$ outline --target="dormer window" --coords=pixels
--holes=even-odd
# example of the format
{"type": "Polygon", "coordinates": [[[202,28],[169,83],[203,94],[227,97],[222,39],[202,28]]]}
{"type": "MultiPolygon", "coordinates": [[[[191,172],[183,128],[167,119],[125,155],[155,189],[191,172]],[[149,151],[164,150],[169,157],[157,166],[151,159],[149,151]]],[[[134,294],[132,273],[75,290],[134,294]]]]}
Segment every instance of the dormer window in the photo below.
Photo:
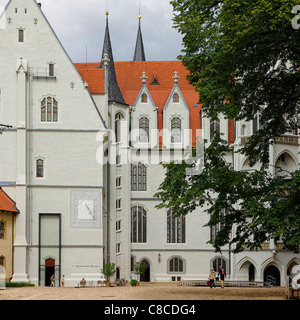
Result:
{"type": "Polygon", "coordinates": [[[147,103],[147,95],[146,94],[142,94],[141,98],[141,102],[143,103],[147,103]]]}
{"type": "Polygon", "coordinates": [[[50,63],[52,64],[49,64],[49,76],[53,77],[54,75],[54,64],[50,63]]]}
{"type": "Polygon", "coordinates": [[[176,92],[173,96],[173,102],[177,103],[178,101],[179,103],[179,96],[176,92]]]}

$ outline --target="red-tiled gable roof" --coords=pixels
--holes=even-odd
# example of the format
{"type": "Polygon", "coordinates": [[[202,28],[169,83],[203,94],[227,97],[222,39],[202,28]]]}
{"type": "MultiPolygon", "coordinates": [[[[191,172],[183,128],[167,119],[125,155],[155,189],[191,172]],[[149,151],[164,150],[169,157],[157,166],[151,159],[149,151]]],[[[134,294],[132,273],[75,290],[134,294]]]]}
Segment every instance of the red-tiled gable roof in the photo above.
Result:
{"type": "Polygon", "coordinates": [[[0,188],[0,211],[3,211],[15,213],[19,213],[19,211],[16,207],[16,205],[14,201],[0,188]]]}
{"type": "Polygon", "coordinates": [[[79,72],[83,80],[87,82],[88,84],[89,89],[92,94],[104,94],[105,92],[105,86],[104,69],[99,68],[95,69],[95,67],[99,66],[99,63],[93,63],[95,64],[87,63],[89,64],[83,63],[76,63],[75,66],[79,72]]]}
{"type": "Polygon", "coordinates": [[[200,129],[201,125],[200,120],[200,107],[197,103],[199,99],[198,95],[186,78],[188,72],[180,61],[130,61],[128,62],[115,62],[115,68],[120,89],[127,104],[131,106],[133,105],[140,91],[142,84],[141,77],[145,71],[145,74],[148,78],[146,84],[152,98],[155,104],[158,108],[158,129],[162,131],[163,125],[163,109],[170,95],[174,85],[174,81],[173,77],[176,70],[179,76],[178,85],[188,107],[189,107],[190,129],[192,129],[192,133],[193,145],[195,145],[196,129],[200,129]],[[151,85],[151,84],[155,78],[159,85],[151,85]]]}
{"type": "MultiPolygon", "coordinates": [[[[128,105],[132,107],[140,91],[142,84],[141,76],[145,71],[147,78],[147,87],[155,104],[158,108],[158,129],[161,130],[163,128],[162,111],[168,99],[174,85],[174,81],[173,77],[176,70],[179,77],[178,84],[182,94],[190,110],[190,127],[193,131],[193,142],[195,137],[196,129],[200,129],[200,106],[197,104],[199,99],[198,95],[194,89],[189,83],[186,78],[188,72],[180,61],[127,61],[125,62],[115,62],[115,69],[118,83],[123,96],[128,105]],[[159,85],[150,85],[155,78],[159,85]]],[[[104,73],[103,69],[94,69],[100,64],[99,63],[77,63],[75,65],[82,77],[89,85],[89,89],[92,94],[104,93],[104,73]],[[96,73],[102,70],[103,75],[96,73]]]]}

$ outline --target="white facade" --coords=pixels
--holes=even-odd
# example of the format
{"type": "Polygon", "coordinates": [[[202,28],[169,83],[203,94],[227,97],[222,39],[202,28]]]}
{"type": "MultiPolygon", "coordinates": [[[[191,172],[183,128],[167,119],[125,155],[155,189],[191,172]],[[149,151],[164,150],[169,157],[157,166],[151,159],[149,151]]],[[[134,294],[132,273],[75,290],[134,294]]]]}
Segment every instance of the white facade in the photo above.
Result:
{"type": "MultiPolygon", "coordinates": [[[[0,173],[1,184],[6,192],[19,203],[20,213],[17,218],[16,228],[14,273],[12,281],[29,281],[36,284],[44,285],[48,280],[50,271],[55,273],[57,286],[61,274],[67,274],[67,284],[74,285],[84,276],[88,279],[98,279],[103,262],[103,232],[102,211],[104,192],[103,167],[97,162],[96,154],[99,144],[96,140],[97,131],[106,129],[99,112],[81,77],[61,45],[36,2],[32,0],[11,0],[7,6],[2,19],[6,19],[4,28],[0,30],[0,48],[1,52],[0,67],[1,109],[0,122],[12,125],[13,129],[7,131],[1,136],[0,173]],[[54,73],[50,72],[50,64],[54,66],[54,73]],[[19,30],[23,30],[23,35],[19,35],[19,30]],[[46,220],[50,221],[44,226],[46,220]]],[[[99,103],[105,105],[105,95],[99,103]]]]}
{"type": "MultiPolygon", "coordinates": [[[[158,109],[151,95],[146,73],[140,79],[141,86],[134,103],[130,106],[108,101],[107,94],[90,94],[87,86],[64,50],[37,4],[34,0],[11,0],[1,18],[5,26],[0,32],[0,122],[14,126],[0,135],[0,184],[16,203],[20,213],[17,218],[16,228],[14,273],[12,281],[29,281],[38,285],[47,285],[50,270],[55,272],[57,286],[60,275],[65,274],[66,286],[75,286],[82,277],[95,282],[99,279],[103,262],[114,262],[118,268],[117,277],[129,279],[133,261],[146,261],[149,268],[143,277],[144,281],[172,281],[206,279],[211,266],[217,266],[222,259],[230,279],[263,281],[267,268],[272,265],[279,271],[280,284],[284,286],[287,273],[296,264],[300,264],[299,255],[276,248],[272,242],[264,244],[264,249],[254,252],[248,251],[235,255],[229,253],[229,248],[224,246],[222,255],[215,253],[214,248],[206,242],[211,238],[211,229],[202,227],[209,220],[200,207],[180,221],[173,221],[168,210],[155,209],[160,200],[153,197],[164,178],[164,168],[158,163],[171,159],[183,149],[191,145],[190,128],[190,107],[181,91],[177,73],[168,75],[174,80],[162,111],[163,139],[160,148],[158,133],[158,109]],[[101,149],[98,132],[106,132],[108,128],[117,133],[117,140],[112,134],[108,164],[102,161],[106,151],[101,149]],[[128,139],[130,129],[136,139],[129,144],[128,139]]],[[[297,135],[287,134],[271,147],[270,163],[278,165],[287,170],[299,168],[299,139],[297,135]]],[[[236,123],[236,135],[233,147],[236,151],[253,131],[252,123],[236,123]]],[[[233,162],[236,170],[250,170],[248,160],[241,155],[228,155],[228,160],[233,162]]],[[[210,119],[202,118],[204,138],[209,140],[211,125],[210,119]]],[[[220,117],[220,128],[226,140],[229,136],[228,120],[220,117]]]]}

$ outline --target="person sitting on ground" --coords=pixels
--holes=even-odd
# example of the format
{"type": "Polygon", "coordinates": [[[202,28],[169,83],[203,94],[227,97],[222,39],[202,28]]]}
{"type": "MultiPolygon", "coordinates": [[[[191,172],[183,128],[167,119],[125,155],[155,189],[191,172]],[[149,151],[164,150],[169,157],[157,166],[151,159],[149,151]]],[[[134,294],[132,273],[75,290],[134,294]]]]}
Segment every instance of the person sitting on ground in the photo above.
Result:
{"type": "Polygon", "coordinates": [[[84,278],[84,276],[80,282],[80,285],[83,287],[85,287],[86,281],[84,278]]]}

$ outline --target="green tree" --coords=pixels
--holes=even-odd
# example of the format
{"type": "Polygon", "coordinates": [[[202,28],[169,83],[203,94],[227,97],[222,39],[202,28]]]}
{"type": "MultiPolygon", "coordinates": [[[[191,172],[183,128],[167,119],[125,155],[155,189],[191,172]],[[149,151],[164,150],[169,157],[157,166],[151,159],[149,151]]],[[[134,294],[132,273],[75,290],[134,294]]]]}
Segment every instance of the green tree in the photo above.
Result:
{"type": "Polygon", "coordinates": [[[196,165],[189,165],[185,162],[178,164],[172,163],[163,165],[168,169],[164,180],[155,196],[162,200],[158,208],[173,207],[177,215],[186,215],[201,206],[210,217],[207,227],[220,223],[223,227],[214,240],[210,241],[219,252],[224,244],[233,244],[233,252],[240,252],[246,247],[253,249],[259,248],[262,242],[271,239],[283,241],[287,249],[298,251],[300,242],[300,175],[299,170],[281,175],[272,175],[269,170],[269,146],[275,143],[277,137],[293,130],[300,125],[300,77],[299,68],[300,46],[300,32],[292,27],[292,20],[295,15],[292,11],[293,7],[298,4],[296,0],[226,0],[222,1],[208,0],[171,0],[174,10],[174,25],[183,35],[183,54],[179,57],[190,72],[188,79],[198,93],[203,113],[206,117],[216,119],[220,113],[229,119],[251,121],[260,112],[260,127],[243,146],[239,151],[248,157],[251,165],[260,163],[260,169],[249,172],[238,172],[224,159],[233,151],[220,134],[216,133],[210,145],[205,151],[204,170],[198,175],[186,176],[186,168],[196,165]]]}
{"type": "Polygon", "coordinates": [[[103,269],[101,271],[104,275],[105,276],[106,276],[108,282],[110,281],[110,277],[115,276],[113,275],[117,272],[116,271],[115,263],[107,263],[103,265],[103,269]]]}

